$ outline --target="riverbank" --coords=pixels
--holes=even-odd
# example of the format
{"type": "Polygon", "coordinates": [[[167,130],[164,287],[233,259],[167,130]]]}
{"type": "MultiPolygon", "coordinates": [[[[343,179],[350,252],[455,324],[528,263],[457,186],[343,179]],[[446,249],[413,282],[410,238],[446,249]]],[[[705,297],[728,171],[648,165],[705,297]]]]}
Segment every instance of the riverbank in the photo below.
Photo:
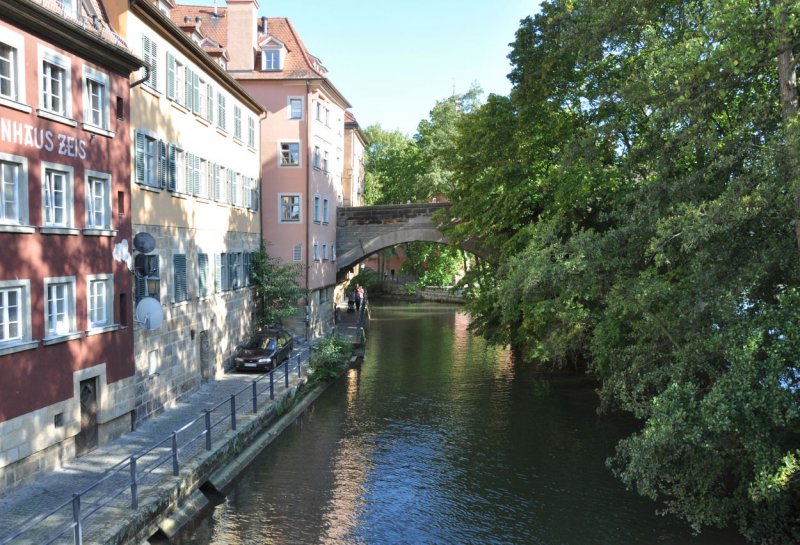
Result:
{"type": "Polygon", "coordinates": [[[0,545],[32,545],[47,542],[59,533],[75,543],[114,545],[140,543],[155,535],[168,535],[175,530],[177,521],[207,504],[207,497],[222,489],[242,467],[310,405],[327,388],[328,384],[310,385],[307,371],[308,345],[295,353],[297,364],[286,373],[282,368],[274,373],[273,381],[263,380],[257,385],[256,410],[252,407],[251,387],[257,375],[230,374],[218,381],[209,382],[135,431],[102,446],[86,456],[66,462],[61,469],[46,473],[29,485],[9,492],[0,498],[0,545]],[[191,438],[179,451],[170,452],[170,438],[174,430],[185,429],[191,438]],[[223,413],[214,417],[214,424],[203,425],[204,413],[209,424],[213,410],[223,413]],[[198,423],[199,432],[186,427],[191,422],[198,423]]]}

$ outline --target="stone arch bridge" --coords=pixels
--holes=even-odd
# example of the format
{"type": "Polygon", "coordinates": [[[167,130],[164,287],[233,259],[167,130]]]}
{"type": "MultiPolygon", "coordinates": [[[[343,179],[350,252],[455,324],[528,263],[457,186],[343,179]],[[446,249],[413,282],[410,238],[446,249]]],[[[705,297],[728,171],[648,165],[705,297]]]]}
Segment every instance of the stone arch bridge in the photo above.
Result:
{"type": "MultiPolygon", "coordinates": [[[[341,207],[337,209],[337,254],[336,259],[337,273],[343,273],[369,256],[383,249],[407,242],[420,241],[448,244],[450,240],[440,231],[440,224],[433,218],[434,212],[449,209],[450,203],[427,203],[422,204],[380,205],[353,207],[341,207]]],[[[471,244],[462,249],[481,255],[471,244]]]]}

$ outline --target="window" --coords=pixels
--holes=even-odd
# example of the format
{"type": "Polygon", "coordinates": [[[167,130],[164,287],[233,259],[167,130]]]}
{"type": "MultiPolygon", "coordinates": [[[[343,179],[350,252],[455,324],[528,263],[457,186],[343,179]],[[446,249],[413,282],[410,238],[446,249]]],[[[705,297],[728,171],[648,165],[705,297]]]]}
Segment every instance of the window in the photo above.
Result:
{"type": "Polygon", "coordinates": [[[327,243],[323,243],[322,246],[322,259],[323,261],[327,261],[328,257],[327,247],[327,243]]]}
{"type": "Polygon", "coordinates": [[[218,112],[217,119],[217,127],[225,132],[226,129],[226,105],[225,96],[220,92],[218,92],[217,97],[218,112]]]}
{"type": "Polygon", "coordinates": [[[319,194],[314,196],[313,207],[313,214],[314,222],[319,223],[320,221],[320,198],[319,194]]]}
{"type": "Polygon", "coordinates": [[[187,281],[187,273],[186,258],[185,254],[173,254],[173,301],[176,303],[186,301],[188,298],[187,281]]]}
{"type": "Polygon", "coordinates": [[[101,328],[113,324],[113,303],[114,299],[113,284],[113,276],[109,274],[104,275],[91,275],[87,277],[87,289],[88,329],[92,329],[101,328]]]}
{"type": "Polygon", "coordinates": [[[138,253],[135,258],[134,264],[135,278],[135,298],[137,302],[146,297],[153,297],[160,300],[160,277],[159,256],[156,254],[144,254],[138,253]]]}
{"type": "Polygon", "coordinates": [[[320,168],[321,156],[321,151],[319,147],[320,146],[315,146],[314,150],[313,159],[313,165],[315,169],[319,169],[320,168]]]}
{"type": "Polygon", "coordinates": [[[325,198],[324,200],[323,198],[322,209],[322,219],[323,223],[327,224],[329,221],[329,202],[327,198],[325,198]]]}
{"type": "Polygon", "coordinates": [[[73,18],[77,18],[79,11],[78,13],[79,0],[59,0],[58,5],[59,3],[62,10],[63,15],[73,18]]]}
{"type": "Polygon", "coordinates": [[[336,249],[335,242],[331,242],[330,248],[331,246],[331,260],[335,261],[336,259],[336,249]]]}
{"type": "Polygon", "coordinates": [[[213,170],[206,159],[199,158],[199,182],[197,196],[203,198],[209,198],[210,192],[210,188],[213,187],[213,170]]]}
{"type": "Polygon", "coordinates": [[[87,171],[86,176],[86,227],[97,229],[111,229],[111,180],[110,175],[91,171],[87,171]]]}
{"type": "Polygon", "coordinates": [[[242,113],[241,109],[238,105],[234,105],[234,137],[240,140],[242,139],[242,113]]]}
{"type": "Polygon", "coordinates": [[[330,127],[330,110],[326,108],[325,111],[325,125],[328,127],[330,127]]]}
{"type": "Polygon", "coordinates": [[[58,278],[45,278],[45,337],[49,338],[67,335],[76,331],[75,318],[75,277],[62,277],[58,278]]]}
{"type": "Polygon", "coordinates": [[[187,96],[191,93],[187,93],[187,85],[191,78],[187,79],[187,73],[185,65],[175,58],[169,51],[167,54],[167,97],[184,106],[187,104],[187,96]]]}
{"type": "Polygon", "coordinates": [[[184,150],[180,149],[175,144],[169,144],[169,172],[168,189],[177,193],[187,193],[187,155],[184,150]]]}
{"type": "Polygon", "coordinates": [[[65,117],[70,117],[71,113],[71,65],[68,58],[40,46],[39,52],[41,71],[41,79],[40,94],[42,110],[65,117]]]}
{"type": "Polygon", "coordinates": [[[164,142],[157,140],[153,137],[143,132],[137,132],[135,136],[135,178],[138,183],[155,188],[160,188],[164,186],[167,157],[167,147],[164,142]]]}
{"type": "Polygon", "coordinates": [[[23,303],[24,288],[21,286],[10,288],[0,289],[0,346],[11,343],[23,341],[24,336],[23,319],[21,310],[23,303]]]}
{"type": "Polygon", "coordinates": [[[24,60],[24,41],[21,35],[15,34],[4,28],[0,28],[0,98],[4,98],[17,102],[25,102],[24,73],[20,71],[20,59],[24,60]]]}
{"type": "Polygon", "coordinates": [[[327,173],[329,169],[329,153],[328,151],[324,151],[323,156],[322,166],[322,170],[327,173]]]}
{"type": "Polygon", "coordinates": [[[291,97],[288,99],[289,103],[289,119],[300,120],[303,118],[303,99],[298,97],[291,97]]]}
{"type": "Polygon", "coordinates": [[[230,169],[228,171],[228,203],[232,205],[236,206],[240,204],[239,177],[241,175],[230,169]]]}
{"type": "Polygon", "coordinates": [[[300,146],[299,142],[286,142],[280,144],[280,162],[279,166],[300,166],[300,146]]]}
{"type": "Polygon", "coordinates": [[[43,209],[43,225],[47,227],[68,228],[73,226],[73,171],[72,167],[42,162],[42,167],[44,172],[42,197],[43,209]]]}
{"type": "Polygon", "coordinates": [[[206,119],[211,123],[213,123],[214,117],[214,90],[210,83],[207,87],[207,98],[206,115],[206,119]]]}
{"type": "Polygon", "coordinates": [[[241,268],[242,254],[237,252],[227,253],[228,259],[228,290],[234,290],[242,287],[241,268]]]}
{"type": "Polygon", "coordinates": [[[215,292],[221,292],[228,289],[228,277],[227,256],[226,252],[221,254],[215,254],[215,279],[214,277],[215,292]]]}
{"type": "Polygon", "coordinates": [[[315,103],[316,109],[316,120],[321,121],[322,119],[322,103],[318,101],[315,103]]]}
{"type": "MultiPolygon", "coordinates": [[[[15,352],[10,347],[31,341],[30,280],[9,280],[0,282],[0,354],[15,352]]],[[[34,342],[32,348],[38,344],[34,342]]]]}
{"type": "Polygon", "coordinates": [[[84,83],[84,122],[90,125],[108,130],[109,124],[109,79],[107,75],[84,65],[83,69],[84,73],[83,85],[84,83]]]}
{"type": "Polygon", "coordinates": [[[196,113],[205,119],[208,119],[208,101],[207,97],[208,87],[207,83],[198,77],[198,91],[197,102],[195,105],[196,109],[196,113]]]}
{"type": "Polygon", "coordinates": [[[214,164],[213,169],[213,197],[215,201],[222,202],[222,173],[223,169],[219,164],[214,164]]]}
{"type": "Polygon", "coordinates": [[[251,284],[253,253],[251,252],[246,252],[242,254],[243,262],[243,286],[250,286],[251,284]]]}
{"type": "Polygon", "coordinates": [[[314,261],[319,261],[320,257],[319,256],[319,244],[316,242],[314,242],[313,247],[313,251],[314,261]]]}
{"type": "Polygon", "coordinates": [[[204,253],[198,253],[198,293],[201,298],[210,295],[209,270],[208,254],[204,253]]]}
{"type": "Polygon", "coordinates": [[[255,149],[255,119],[252,117],[248,117],[248,146],[255,149]]]}
{"type": "Polygon", "coordinates": [[[293,261],[302,261],[302,244],[298,244],[293,247],[293,261]]]}
{"type": "Polygon", "coordinates": [[[281,50],[277,48],[262,49],[263,65],[263,70],[276,71],[281,69],[281,50]]]}
{"type": "Polygon", "coordinates": [[[300,195],[279,195],[280,215],[280,223],[297,222],[301,222],[301,216],[300,195]]]}
{"type": "Polygon", "coordinates": [[[27,197],[28,193],[27,172],[27,159],[11,155],[0,153],[0,224],[9,225],[25,225],[28,221],[28,210],[27,197]]]}
{"type": "Polygon", "coordinates": [[[143,45],[142,49],[143,59],[149,67],[145,84],[152,88],[157,90],[157,80],[158,66],[157,62],[158,54],[157,42],[153,41],[148,35],[143,35],[143,45]]]}

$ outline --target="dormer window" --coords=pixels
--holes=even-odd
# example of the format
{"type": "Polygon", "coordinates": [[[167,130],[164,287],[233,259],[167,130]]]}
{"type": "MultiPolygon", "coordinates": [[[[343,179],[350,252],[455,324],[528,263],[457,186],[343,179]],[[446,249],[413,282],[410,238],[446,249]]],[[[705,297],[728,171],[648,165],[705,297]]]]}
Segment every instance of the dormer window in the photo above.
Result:
{"type": "Polygon", "coordinates": [[[262,51],[261,60],[261,69],[264,71],[278,71],[282,70],[286,50],[284,44],[280,41],[270,35],[259,44],[262,51]]]}

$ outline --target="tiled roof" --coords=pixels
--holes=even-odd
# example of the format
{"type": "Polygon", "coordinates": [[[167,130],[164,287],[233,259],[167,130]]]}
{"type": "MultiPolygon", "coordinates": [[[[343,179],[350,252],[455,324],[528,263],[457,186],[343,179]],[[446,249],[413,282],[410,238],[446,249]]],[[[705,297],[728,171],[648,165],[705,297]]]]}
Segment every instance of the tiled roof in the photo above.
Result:
{"type": "Polygon", "coordinates": [[[224,48],[227,46],[227,8],[217,8],[217,15],[214,15],[214,7],[182,5],[177,5],[171,10],[170,17],[178,26],[184,26],[184,17],[188,17],[193,25],[196,17],[200,17],[200,30],[203,36],[211,39],[224,48]]]}
{"type": "Polygon", "coordinates": [[[108,22],[108,18],[101,0],[87,0],[79,3],[79,13],[77,18],[65,10],[63,4],[60,0],[26,0],[33,4],[37,4],[51,12],[60,16],[64,19],[73,23],[84,31],[92,34],[110,45],[123,50],[128,53],[133,54],[125,40],[113,30],[108,22]]]}
{"type": "MultiPolygon", "coordinates": [[[[326,70],[318,59],[309,53],[288,18],[267,18],[267,33],[261,32],[261,17],[254,22],[258,25],[258,44],[271,36],[282,42],[286,49],[283,69],[279,71],[261,71],[256,69],[261,64],[261,51],[257,52],[252,72],[248,74],[237,73],[237,79],[267,79],[271,80],[294,79],[325,78],[326,70]]],[[[218,7],[216,16],[212,7],[185,5],[177,5],[171,12],[171,19],[179,26],[184,26],[184,18],[188,17],[193,24],[196,17],[201,18],[200,29],[203,35],[215,41],[223,48],[228,47],[227,24],[227,8],[218,7]]]]}

